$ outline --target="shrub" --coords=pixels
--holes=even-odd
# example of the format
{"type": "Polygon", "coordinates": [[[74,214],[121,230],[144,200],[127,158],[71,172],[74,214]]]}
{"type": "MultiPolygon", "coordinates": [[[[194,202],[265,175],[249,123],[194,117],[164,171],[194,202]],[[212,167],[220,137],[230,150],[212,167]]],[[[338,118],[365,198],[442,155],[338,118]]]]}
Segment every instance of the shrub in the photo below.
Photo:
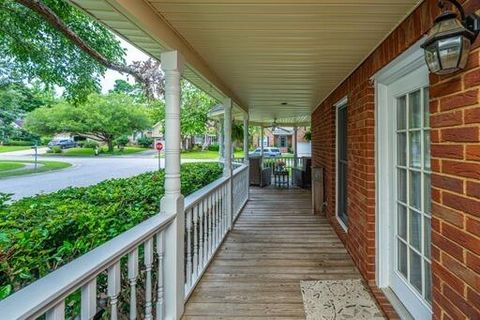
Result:
{"type": "Polygon", "coordinates": [[[211,151],[219,151],[219,144],[211,144],[208,146],[208,150],[211,151]]]}
{"type": "Polygon", "coordinates": [[[82,148],[86,148],[95,149],[98,147],[99,147],[99,143],[93,140],[87,140],[79,142],[79,144],[82,148]]]}
{"type": "Polygon", "coordinates": [[[17,140],[10,140],[6,142],[5,141],[4,145],[11,146],[33,146],[35,143],[33,141],[17,140]]]}
{"type": "Polygon", "coordinates": [[[44,146],[48,145],[48,143],[53,139],[50,137],[41,137],[40,142],[41,145],[44,146]]]}
{"type": "Polygon", "coordinates": [[[60,146],[54,145],[56,146],[52,146],[50,150],[51,150],[51,153],[62,153],[62,148],[60,146]]]}
{"type": "MultiPolygon", "coordinates": [[[[24,198],[9,205],[1,204],[6,201],[0,194],[0,299],[54,270],[81,255],[100,245],[157,213],[159,209],[160,200],[164,192],[164,171],[143,174],[129,178],[107,180],[93,186],[85,187],[68,188],[53,193],[24,198]]],[[[185,196],[216,180],[221,174],[223,169],[216,163],[190,163],[181,166],[181,190],[185,196]]]]}
{"type": "Polygon", "coordinates": [[[154,140],[152,138],[144,136],[144,137],[139,138],[137,141],[138,145],[143,146],[141,147],[149,148],[153,146],[153,144],[154,140]]]}
{"type": "MultiPolygon", "coordinates": [[[[119,149],[123,149],[129,142],[129,138],[126,136],[121,136],[115,140],[115,144],[119,149]]],[[[153,144],[153,141],[152,142],[153,144]]]]}

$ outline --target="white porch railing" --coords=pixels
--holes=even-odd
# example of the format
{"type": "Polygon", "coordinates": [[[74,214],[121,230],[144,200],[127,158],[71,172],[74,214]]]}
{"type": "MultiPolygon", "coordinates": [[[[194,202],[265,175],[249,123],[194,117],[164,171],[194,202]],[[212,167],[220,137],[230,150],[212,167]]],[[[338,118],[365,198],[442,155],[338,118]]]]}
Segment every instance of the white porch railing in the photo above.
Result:
{"type": "Polygon", "coordinates": [[[232,185],[233,193],[233,221],[235,221],[248,200],[249,196],[249,171],[247,166],[242,166],[236,169],[233,174],[233,187],[232,185]]]}
{"type": "MultiPolygon", "coordinates": [[[[60,320],[78,317],[71,309],[65,309],[67,298],[80,289],[80,319],[91,319],[100,312],[108,312],[111,319],[118,319],[120,311],[133,320],[141,313],[145,319],[163,319],[165,297],[170,292],[165,292],[163,284],[165,278],[169,276],[164,270],[163,257],[169,248],[168,243],[164,243],[164,235],[175,219],[175,215],[163,215],[159,214],[143,222],[28,286],[0,302],[0,318],[5,320],[16,319],[34,319],[45,314],[47,320],[60,320]],[[137,282],[143,285],[142,290],[137,290],[137,282]]],[[[185,198],[185,300],[190,295],[231,227],[229,223],[237,216],[248,199],[248,167],[243,165],[233,171],[232,178],[223,177],[185,198]],[[233,192],[233,212],[228,212],[227,190],[231,178],[233,192]],[[228,214],[232,214],[229,220],[228,214]]]]}

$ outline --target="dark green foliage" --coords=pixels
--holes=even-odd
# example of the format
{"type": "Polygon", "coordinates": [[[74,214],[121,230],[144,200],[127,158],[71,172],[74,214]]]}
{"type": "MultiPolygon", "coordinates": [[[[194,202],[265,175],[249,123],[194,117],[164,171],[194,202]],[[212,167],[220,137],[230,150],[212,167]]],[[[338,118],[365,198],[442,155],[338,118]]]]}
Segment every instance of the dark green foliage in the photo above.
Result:
{"type": "Polygon", "coordinates": [[[86,141],[81,141],[77,144],[82,148],[97,149],[95,148],[99,147],[99,143],[93,140],[84,140],[86,141]]]}
{"type": "Polygon", "coordinates": [[[152,147],[153,143],[154,142],[152,138],[145,136],[142,137],[138,139],[137,140],[138,145],[139,145],[143,147],[148,148],[152,147]]]}
{"type": "Polygon", "coordinates": [[[9,146],[33,146],[34,144],[34,142],[33,141],[15,140],[8,140],[8,141],[4,143],[4,145],[9,146]]]}
{"type": "Polygon", "coordinates": [[[129,142],[129,138],[126,136],[121,136],[114,141],[116,146],[120,149],[121,148],[125,147],[129,142]]]}
{"type": "Polygon", "coordinates": [[[208,151],[219,151],[219,144],[210,144],[208,147],[208,151]]]}
{"type": "MultiPolygon", "coordinates": [[[[148,218],[158,213],[160,200],[164,192],[164,172],[147,173],[130,178],[108,180],[93,186],[76,188],[68,188],[54,193],[21,199],[10,205],[3,204],[7,196],[0,194],[0,300],[15,291],[86,252],[100,245],[148,218]]],[[[181,187],[183,195],[188,195],[215,180],[222,174],[222,168],[216,163],[193,163],[181,165],[181,187]]]]}

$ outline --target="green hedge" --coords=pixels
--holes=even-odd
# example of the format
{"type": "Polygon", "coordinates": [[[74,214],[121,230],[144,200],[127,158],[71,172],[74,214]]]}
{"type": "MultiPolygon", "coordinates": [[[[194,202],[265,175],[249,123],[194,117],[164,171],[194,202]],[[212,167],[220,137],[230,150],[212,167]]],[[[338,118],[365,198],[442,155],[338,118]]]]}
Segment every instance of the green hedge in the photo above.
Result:
{"type": "MultiPolygon", "coordinates": [[[[127,230],[158,212],[160,200],[164,192],[164,172],[152,172],[129,178],[108,180],[90,187],[69,188],[50,194],[36,196],[22,199],[9,205],[5,205],[5,199],[0,195],[0,299],[86,252],[127,230]]],[[[223,173],[218,163],[192,163],[181,165],[181,184],[182,194],[188,195],[217,179],[223,173]]]]}

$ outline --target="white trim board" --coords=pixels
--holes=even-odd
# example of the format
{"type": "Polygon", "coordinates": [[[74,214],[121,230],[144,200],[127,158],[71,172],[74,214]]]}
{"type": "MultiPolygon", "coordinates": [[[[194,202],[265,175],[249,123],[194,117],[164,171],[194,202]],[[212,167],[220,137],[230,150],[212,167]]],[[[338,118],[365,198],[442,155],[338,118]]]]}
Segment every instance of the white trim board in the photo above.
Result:
{"type": "MultiPolygon", "coordinates": [[[[394,172],[396,137],[390,133],[391,124],[395,123],[395,112],[389,109],[392,104],[391,99],[403,90],[415,85],[417,81],[411,82],[412,76],[420,82],[428,84],[428,70],[425,63],[423,50],[420,46],[422,39],[372,77],[375,82],[375,150],[376,184],[376,230],[375,234],[376,248],[376,283],[379,288],[388,289],[392,284],[392,274],[391,267],[394,262],[391,254],[395,248],[390,236],[395,232],[395,221],[393,221],[392,208],[396,192],[394,172]]],[[[412,306],[411,301],[404,297],[406,305],[412,306]]],[[[400,308],[394,304],[394,308],[401,314],[400,308]]],[[[426,315],[419,316],[423,319],[426,315]]]]}
{"type": "MultiPolygon", "coordinates": [[[[346,233],[348,233],[348,226],[339,218],[338,211],[338,154],[338,110],[342,107],[346,107],[348,112],[348,96],[345,96],[336,103],[334,104],[335,112],[335,217],[337,221],[346,233]]],[[[347,142],[348,140],[348,134],[347,136],[347,142]]],[[[347,124],[348,126],[348,121],[347,124]]]]}

